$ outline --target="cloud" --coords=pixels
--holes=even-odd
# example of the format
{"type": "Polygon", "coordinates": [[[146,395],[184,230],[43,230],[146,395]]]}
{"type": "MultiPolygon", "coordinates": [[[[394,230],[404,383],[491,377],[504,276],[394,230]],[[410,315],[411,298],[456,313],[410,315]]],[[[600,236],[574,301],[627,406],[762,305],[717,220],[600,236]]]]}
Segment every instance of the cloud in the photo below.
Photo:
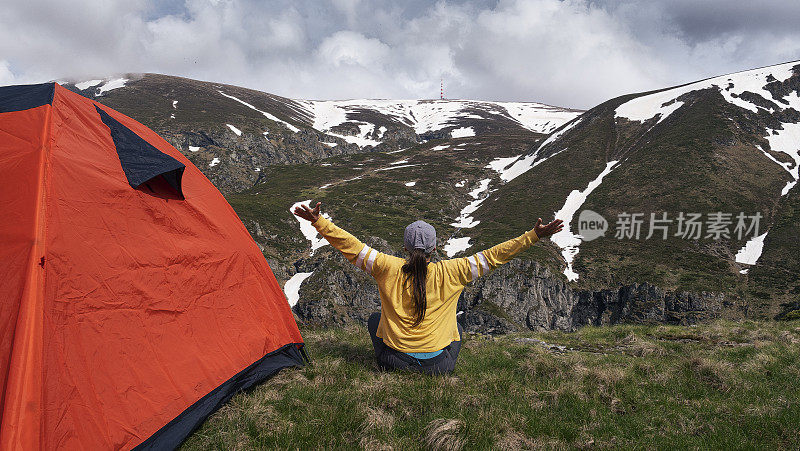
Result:
{"type": "Polygon", "coordinates": [[[0,86],[7,85],[16,84],[16,78],[12,72],[11,73],[10,64],[4,60],[0,60],[0,86]]]}
{"type": "Polygon", "coordinates": [[[557,105],[587,108],[617,95],[664,87],[729,72],[800,59],[800,3],[773,0],[756,3],[680,0],[643,2],[630,0],[465,0],[461,1],[325,0],[314,1],[200,0],[177,1],[34,0],[9,4],[0,9],[0,83],[28,83],[55,79],[96,77],[125,72],[156,72],[241,85],[295,98],[438,98],[439,80],[443,79],[448,97],[546,102],[557,105]]]}
{"type": "Polygon", "coordinates": [[[340,31],[327,38],[322,42],[317,50],[317,54],[320,63],[337,68],[344,66],[359,66],[366,69],[379,68],[391,58],[391,48],[378,39],[365,37],[361,34],[350,31],[340,31]]]}

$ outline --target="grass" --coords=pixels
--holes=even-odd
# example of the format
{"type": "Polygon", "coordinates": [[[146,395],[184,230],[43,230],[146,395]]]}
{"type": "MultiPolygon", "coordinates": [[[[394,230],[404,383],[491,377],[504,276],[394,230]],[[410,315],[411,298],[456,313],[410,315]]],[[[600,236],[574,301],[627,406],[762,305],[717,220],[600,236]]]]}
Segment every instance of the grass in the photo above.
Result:
{"type": "Polygon", "coordinates": [[[694,327],[629,325],[584,328],[574,333],[557,332],[513,334],[496,338],[481,336],[466,336],[455,375],[443,377],[378,371],[373,361],[371,345],[363,327],[302,330],[314,365],[299,369],[288,369],[249,392],[238,394],[185,442],[183,449],[347,448],[380,449],[475,449],[630,448],[797,449],[800,444],[798,425],[800,418],[800,322],[719,322],[694,327]]]}

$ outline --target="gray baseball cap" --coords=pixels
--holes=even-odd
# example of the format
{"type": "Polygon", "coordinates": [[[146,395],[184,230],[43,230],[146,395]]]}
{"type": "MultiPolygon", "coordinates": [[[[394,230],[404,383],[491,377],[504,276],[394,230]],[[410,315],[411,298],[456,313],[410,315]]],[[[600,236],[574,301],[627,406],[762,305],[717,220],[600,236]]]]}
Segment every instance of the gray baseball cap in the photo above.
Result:
{"type": "Polygon", "coordinates": [[[436,233],[434,227],[422,220],[419,220],[412,223],[406,227],[404,235],[404,245],[407,250],[422,249],[428,254],[432,252],[436,245],[436,233]]]}

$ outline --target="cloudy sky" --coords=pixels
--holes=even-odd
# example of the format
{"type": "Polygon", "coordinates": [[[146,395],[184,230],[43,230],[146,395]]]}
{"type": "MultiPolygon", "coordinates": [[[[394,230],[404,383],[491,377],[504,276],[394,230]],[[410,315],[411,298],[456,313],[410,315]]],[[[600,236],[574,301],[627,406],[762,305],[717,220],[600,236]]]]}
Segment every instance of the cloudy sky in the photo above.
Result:
{"type": "Polygon", "coordinates": [[[48,0],[13,0],[0,9],[0,85],[41,82],[56,79],[87,79],[128,72],[154,72],[240,85],[295,98],[326,99],[361,98],[438,98],[440,78],[444,80],[446,97],[512,101],[535,101],[584,109],[621,94],[654,89],[736,71],[800,59],[800,2],[793,0],[762,0],[756,3],[737,0],[471,0],[460,1],[378,0],[164,0],[48,0]]]}

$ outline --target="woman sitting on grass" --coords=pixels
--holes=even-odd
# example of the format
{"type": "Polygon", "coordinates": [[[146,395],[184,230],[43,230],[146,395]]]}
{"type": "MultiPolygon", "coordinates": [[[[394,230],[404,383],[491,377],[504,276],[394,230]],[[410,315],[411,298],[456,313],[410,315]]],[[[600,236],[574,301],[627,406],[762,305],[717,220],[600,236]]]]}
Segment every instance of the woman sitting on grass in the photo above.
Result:
{"type": "Polygon", "coordinates": [[[459,258],[430,263],[430,256],[436,248],[436,230],[424,221],[416,221],[405,228],[404,246],[409,255],[406,260],[376,251],[320,215],[320,202],[312,209],[304,204],[295,208],[294,214],[311,222],[318,232],[334,247],[343,253],[349,261],[372,276],[377,281],[381,302],[381,312],[373,314],[367,322],[378,364],[382,369],[405,369],[434,374],[452,373],[460,350],[462,330],[456,319],[457,302],[465,285],[504,263],[542,238],[546,238],[562,230],[562,220],[556,220],[544,226],[540,217],[534,228],[520,236],[468,257],[459,258]]]}

